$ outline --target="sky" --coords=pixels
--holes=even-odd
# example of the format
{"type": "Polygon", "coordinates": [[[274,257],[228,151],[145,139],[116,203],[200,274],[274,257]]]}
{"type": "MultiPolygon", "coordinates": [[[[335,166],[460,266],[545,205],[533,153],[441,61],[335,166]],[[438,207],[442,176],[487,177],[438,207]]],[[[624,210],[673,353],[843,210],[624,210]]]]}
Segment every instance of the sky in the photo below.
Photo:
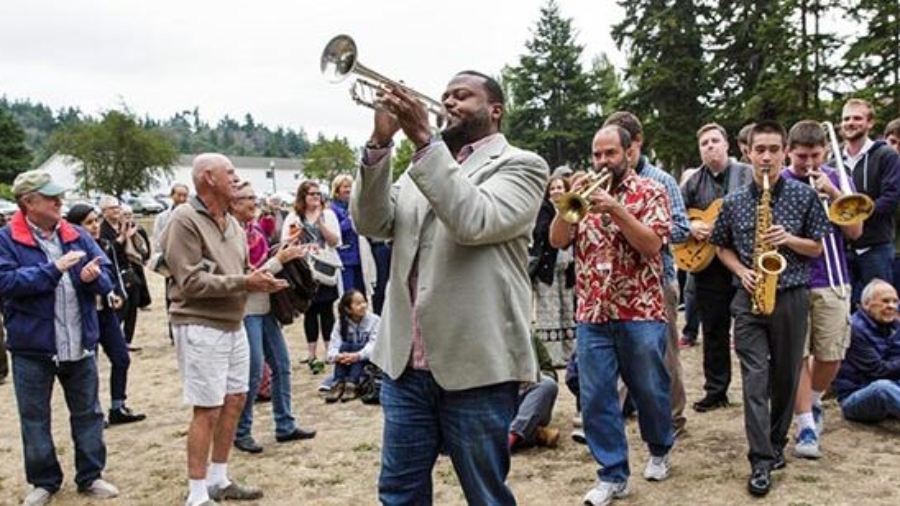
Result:
{"type": "MultiPolygon", "coordinates": [[[[319,134],[347,137],[352,146],[364,143],[371,129],[372,112],[351,102],[347,83],[331,84],[320,73],[320,56],[328,40],[340,33],[354,37],[362,65],[406,84],[428,96],[438,98],[453,73],[467,68],[496,76],[505,65],[516,65],[532,37],[545,0],[306,0],[218,0],[3,0],[0,4],[0,94],[10,99],[30,99],[55,109],[74,105],[92,116],[125,105],[137,115],[161,119],[199,106],[201,119],[215,125],[225,114],[241,121],[246,113],[269,127],[303,128],[312,141],[319,134]]],[[[584,46],[584,63],[605,52],[618,67],[625,63],[610,36],[610,27],[622,19],[622,9],[612,0],[556,0],[562,15],[573,20],[577,42],[584,46]]]]}

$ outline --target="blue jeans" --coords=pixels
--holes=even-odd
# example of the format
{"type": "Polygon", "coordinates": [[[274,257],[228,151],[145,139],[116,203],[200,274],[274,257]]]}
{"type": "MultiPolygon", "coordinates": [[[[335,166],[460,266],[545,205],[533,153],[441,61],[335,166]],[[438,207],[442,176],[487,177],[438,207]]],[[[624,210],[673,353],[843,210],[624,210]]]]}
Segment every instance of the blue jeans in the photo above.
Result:
{"type": "Polygon", "coordinates": [[[508,443],[508,431],[516,410],[519,384],[512,382],[459,391],[447,391],[439,386],[429,371],[408,369],[396,381],[384,375],[381,394],[384,417],[382,460],[379,481],[379,500],[386,505],[431,505],[433,501],[432,470],[440,450],[447,450],[469,505],[513,505],[517,502],[505,482],[511,464],[508,443]]]}
{"type": "Polygon", "coordinates": [[[579,324],[576,331],[577,350],[579,358],[580,397],[586,438],[592,455],[603,468],[597,473],[601,480],[618,483],[627,481],[630,475],[625,423],[619,403],[617,381],[620,374],[637,408],[642,439],[648,444],[651,456],[664,456],[673,444],[670,398],[670,378],[665,368],[664,359],[667,340],[667,323],[660,321],[614,321],[601,324],[579,324]]]}
{"type": "Polygon", "coordinates": [[[895,253],[893,243],[886,243],[873,246],[862,255],[858,255],[853,251],[848,252],[848,265],[852,282],[851,306],[854,311],[859,304],[863,288],[873,279],[878,278],[892,284],[893,279],[893,265],[895,253]]]}
{"type": "Polygon", "coordinates": [[[55,379],[58,378],[62,387],[69,412],[69,420],[75,448],[76,483],[80,491],[86,488],[95,480],[100,478],[106,462],[106,449],[103,439],[104,418],[98,395],[98,374],[95,357],[89,357],[76,362],[62,362],[58,364],[48,359],[31,358],[14,354],[12,358],[14,385],[19,413],[27,482],[55,493],[62,486],[63,474],[57,458],[51,431],[51,398],[55,379]]]}
{"type": "Polygon", "coordinates": [[[253,410],[263,368],[263,359],[271,368],[271,398],[276,436],[288,435],[297,428],[291,409],[290,357],[279,324],[271,314],[266,315],[250,315],[243,317],[250,350],[250,372],[249,387],[246,403],[238,423],[235,440],[245,439],[251,436],[253,419],[253,410]]]}
{"type": "Polygon", "coordinates": [[[841,402],[842,413],[847,420],[869,423],[876,423],[890,417],[900,419],[900,381],[883,379],[878,380],[846,397],[841,402]]]}
{"type": "MultiPolygon", "coordinates": [[[[364,360],[360,360],[349,365],[345,364],[335,363],[334,368],[334,378],[336,382],[342,382],[347,381],[358,385],[364,368],[368,361],[364,360]]],[[[343,342],[339,351],[341,353],[353,353],[358,352],[364,348],[366,343],[359,343],[343,342]]]]}

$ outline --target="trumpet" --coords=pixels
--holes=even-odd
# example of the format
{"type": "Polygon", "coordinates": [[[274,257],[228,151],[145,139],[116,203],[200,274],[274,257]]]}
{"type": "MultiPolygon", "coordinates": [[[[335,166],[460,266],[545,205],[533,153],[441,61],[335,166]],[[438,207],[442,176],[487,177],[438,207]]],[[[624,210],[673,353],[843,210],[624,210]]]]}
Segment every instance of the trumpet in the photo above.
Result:
{"type": "Polygon", "coordinates": [[[590,172],[588,175],[589,185],[579,191],[571,191],[562,195],[556,205],[561,218],[565,221],[571,224],[575,224],[583,220],[589,211],[591,206],[588,197],[603,185],[608,193],[612,179],[610,171],[605,168],[598,172],[590,172]]]}
{"type": "Polygon", "coordinates": [[[849,179],[843,163],[843,159],[837,139],[833,124],[829,122],[823,122],[822,126],[828,135],[836,169],[839,175],[841,196],[828,206],[827,213],[830,221],[840,227],[864,222],[874,212],[874,204],[871,198],[863,193],[853,193],[850,187],[849,179]]]}
{"type": "Polygon", "coordinates": [[[446,112],[442,103],[366,67],[359,62],[356,42],[349,36],[341,34],[334,37],[328,42],[321,55],[320,62],[321,71],[330,82],[335,83],[342,82],[352,74],[357,75],[350,88],[350,94],[353,101],[360,105],[374,109],[380,108],[376,101],[377,92],[388,87],[397,88],[402,88],[425,106],[436,127],[440,130],[446,122],[446,112]]]}

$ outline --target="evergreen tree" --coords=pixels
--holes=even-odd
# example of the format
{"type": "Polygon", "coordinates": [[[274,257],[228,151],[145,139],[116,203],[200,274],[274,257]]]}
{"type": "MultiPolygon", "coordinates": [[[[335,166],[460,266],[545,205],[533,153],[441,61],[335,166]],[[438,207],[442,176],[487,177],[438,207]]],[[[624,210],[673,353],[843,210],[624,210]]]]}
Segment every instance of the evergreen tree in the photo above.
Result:
{"type": "Polygon", "coordinates": [[[844,66],[855,90],[853,96],[869,99],[874,104],[879,125],[881,126],[900,115],[900,3],[895,0],[855,0],[848,3],[848,14],[859,26],[854,39],[844,56],[844,66]]]}
{"type": "Polygon", "coordinates": [[[585,72],[580,62],[583,46],[576,43],[571,18],[564,18],[555,0],[550,0],[541,10],[541,16],[534,33],[534,38],[525,43],[529,53],[521,56],[517,65],[506,68],[503,73],[503,84],[509,92],[505,131],[512,141],[521,147],[535,151],[546,159],[552,168],[564,164],[582,168],[590,163],[592,137],[600,123],[598,112],[602,106],[598,101],[598,91],[590,73],[585,72]]]}
{"type": "Polygon", "coordinates": [[[19,173],[29,169],[32,159],[31,153],[25,143],[25,133],[13,116],[4,109],[0,107],[0,183],[11,184],[19,173]]]}

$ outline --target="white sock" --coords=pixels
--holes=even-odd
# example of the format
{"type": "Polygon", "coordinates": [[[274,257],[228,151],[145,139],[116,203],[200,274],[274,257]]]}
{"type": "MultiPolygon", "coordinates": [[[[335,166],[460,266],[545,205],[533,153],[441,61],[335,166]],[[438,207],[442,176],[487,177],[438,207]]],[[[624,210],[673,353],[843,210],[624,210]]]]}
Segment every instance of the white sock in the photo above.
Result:
{"type": "Polygon", "coordinates": [[[821,405],[822,395],[823,397],[823,392],[813,390],[811,391],[812,397],[812,404],[815,405],[821,405]]]}
{"type": "Polygon", "coordinates": [[[210,499],[207,488],[206,481],[205,479],[193,480],[195,479],[189,479],[189,496],[187,502],[188,506],[194,506],[202,504],[210,499]]]}
{"type": "Polygon", "coordinates": [[[802,430],[807,428],[815,430],[815,424],[813,416],[811,412],[805,412],[795,416],[796,422],[798,427],[798,431],[802,431],[802,430]]]}
{"type": "Polygon", "coordinates": [[[231,483],[227,476],[227,463],[217,463],[211,462],[208,468],[206,481],[206,485],[211,487],[216,486],[223,488],[227,487],[231,483]]]}

